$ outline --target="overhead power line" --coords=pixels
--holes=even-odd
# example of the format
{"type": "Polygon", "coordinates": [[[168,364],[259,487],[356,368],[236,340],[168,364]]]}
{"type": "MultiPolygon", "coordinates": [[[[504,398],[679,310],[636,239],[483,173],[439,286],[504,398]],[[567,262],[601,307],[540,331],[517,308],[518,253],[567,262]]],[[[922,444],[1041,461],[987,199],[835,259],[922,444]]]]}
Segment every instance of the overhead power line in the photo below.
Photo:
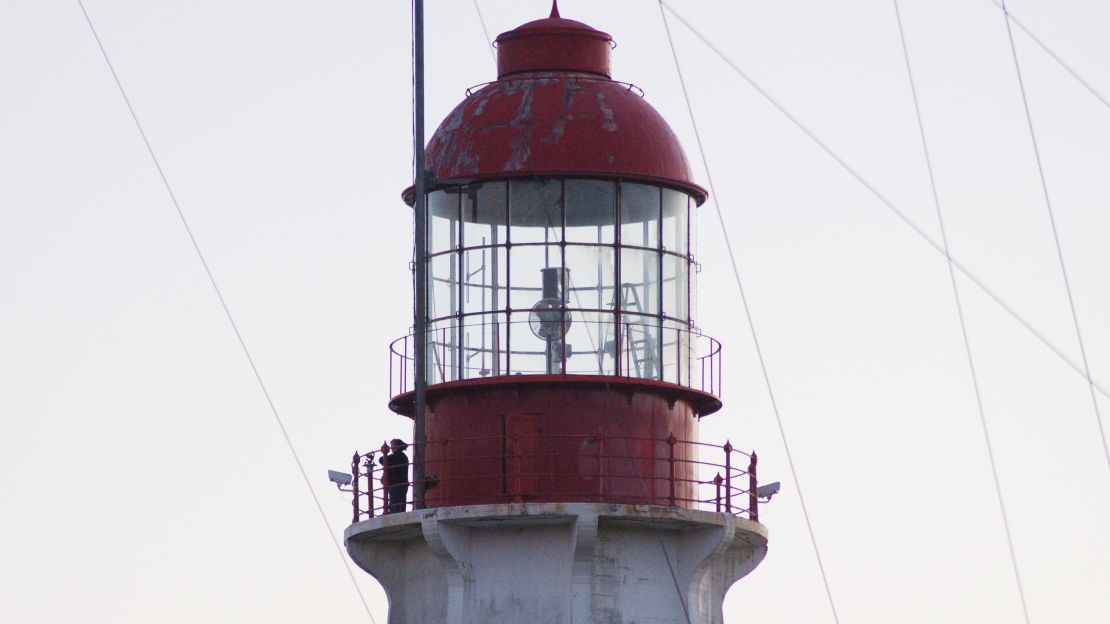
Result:
{"type": "MultiPolygon", "coordinates": [[[[831,158],[896,216],[936,251],[944,256],[944,247],[882,193],[869,181],[753,79],[692,24],[666,2],[660,1],[662,5],[732,70],[831,158]]],[[[1088,377],[1085,367],[1075,361],[1048,338],[957,258],[953,256],[951,260],[955,268],[1051,351],[1080,375],[1089,380],[1094,389],[1110,400],[1110,391],[1094,377],[1088,377]]]]}
{"type": "Polygon", "coordinates": [[[941,234],[954,299],[958,316],[961,335],[965,350],[977,408],[1002,521],[1021,607],[1025,622],[1029,624],[1030,620],[1022,582],[995,458],[967,326],[943,216],[933,167],[907,44],[898,0],[893,0],[894,10],[922,148],[925,160],[931,194],[941,234]]]}
{"type": "Polygon", "coordinates": [[[1091,94],[1105,106],[1110,109],[1110,101],[1100,93],[1086,80],[1057,54],[1051,49],[1021,21],[1008,10],[1000,0],[987,0],[1003,11],[1008,20],[1019,27],[1027,36],[1091,94]]]}
{"type": "Polygon", "coordinates": [[[1098,430],[1108,467],[1110,470],[1110,446],[1108,446],[1088,359],[1066,263],[1064,257],[1056,220],[1042,161],[1029,105],[1028,98],[1012,32],[1010,16],[1005,4],[1005,0],[1002,0],[1002,9],[1004,14],[1010,50],[1012,54],[1017,79],[1042,191],[1061,272],[1065,288],[1066,296],[1083,364],[1083,371],[1087,381],[1094,412],[1098,426],[1098,430]]]}
{"type": "Polygon", "coordinates": [[[489,50],[495,69],[497,65],[497,57],[493,45],[493,41],[490,36],[483,14],[479,5],[478,0],[472,0],[473,5],[478,18],[487,48],[489,50]]]}
{"type": "Polygon", "coordinates": [[[715,213],[717,216],[735,280],[767,392],[776,421],[792,478],[798,493],[800,504],[826,594],[833,619],[838,624],[839,620],[828,579],[793,458],[791,453],[782,419],[769,374],[759,341],[753,318],[743,285],[736,257],[728,235],[728,230],[719,203],[719,197],[715,187],[687,88],[685,80],[664,9],[664,3],[660,0],[659,9],[693,129],[712,198],[715,213]]]}
{"type": "Polygon", "coordinates": [[[77,0],[80,8],[117,87],[184,229],[243,353],[300,474],[331,540],[369,619],[376,624],[375,619],[350,567],[342,547],[336,537],[320,501],[312,487],[311,482],[269,391],[249,350],[237,323],[192,230],[146,133],[98,34],[82,0],[77,0]]]}

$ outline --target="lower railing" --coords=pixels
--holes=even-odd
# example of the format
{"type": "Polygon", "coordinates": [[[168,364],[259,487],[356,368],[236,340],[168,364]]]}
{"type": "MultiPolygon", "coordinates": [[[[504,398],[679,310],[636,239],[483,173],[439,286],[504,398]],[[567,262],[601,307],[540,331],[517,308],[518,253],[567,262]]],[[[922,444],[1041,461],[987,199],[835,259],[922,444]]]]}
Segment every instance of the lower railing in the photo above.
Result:
{"type": "MultiPolygon", "coordinates": [[[[674,438],[644,438],[599,434],[579,435],[492,436],[460,438],[428,442],[421,462],[426,505],[432,507],[521,502],[601,502],[678,507],[728,513],[758,521],[756,454],[739,451],[728,442],[718,445],[674,438]],[[700,455],[715,454],[716,460],[702,460],[700,455]]],[[[412,509],[413,486],[412,471],[415,462],[404,465],[405,481],[396,480],[401,468],[394,467],[394,482],[380,460],[391,451],[385,442],[379,450],[353,454],[351,463],[352,523],[365,518],[412,509]]]]}

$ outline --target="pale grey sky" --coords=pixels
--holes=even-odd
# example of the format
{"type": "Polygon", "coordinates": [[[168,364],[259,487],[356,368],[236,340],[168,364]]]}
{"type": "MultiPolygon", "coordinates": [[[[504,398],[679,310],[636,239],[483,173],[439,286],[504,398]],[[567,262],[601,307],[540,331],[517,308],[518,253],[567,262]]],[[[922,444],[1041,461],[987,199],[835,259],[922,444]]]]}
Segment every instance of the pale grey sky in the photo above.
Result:
{"type": "MultiPolygon", "coordinates": [[[[9,0],[0,7],[0,352],[0,622],[360,621],[366,619],[75,1],[9,0]]],[[[408,2],[86,0],[90,12],[277,403],[337,534],[349,519],[349,502],[326,481],[326,468],[343,468],[352,452],[407,433],[407,422],[387,411],[387,344],[410,326],[411,213],[398,198],[411,177],[408,2]]],[[[678,24],[671,22],[702,135],[843,624],[1022,621],[944,260],[678,24]]],[[[953,252],[1074,359],[1078,353],[1000,11],[987,0],[903,0],[903,17],[953,252]]],[[[1085,381],[965,280],[960,285],[1032,622],[1110,622],[1110,479],[1085,381]]],[[[674,2],[682,13],[928,232],[938,234],[891,1],[797,2],[674,2]]],[[[700,326],[725,344],[725,410],[703,421],[702,439],[759,450],[763,479],[784,481],[784,492],[763,510],[772,545],[765,563],[730,592],[725,615],[761,622],[832,622],[711,205],[700,210],[700,326]]],[[[1110,385],[1110,174],[1110,112],[1018,31],[1017,45],[1093,373],[1110,385]]],[[[614,35],[614,77],[640,85],[681,137],[700,183],[706,182],[655,1],[562,2],[562,12],[614,35]]],[[[428,0],[428,131],[473,86],[494,76],[472,2],[428,0]]],[[[1110,5],[1092,0],[1012,0],[1010,9],[1104,94],[1110,93],[1110,5]]],[[[547,0],[479,0],[492,35],[546,14],[547,0]]],[[[385,622],[385,599],[371,578],[359,576],[379,622],[385,622]]]]}

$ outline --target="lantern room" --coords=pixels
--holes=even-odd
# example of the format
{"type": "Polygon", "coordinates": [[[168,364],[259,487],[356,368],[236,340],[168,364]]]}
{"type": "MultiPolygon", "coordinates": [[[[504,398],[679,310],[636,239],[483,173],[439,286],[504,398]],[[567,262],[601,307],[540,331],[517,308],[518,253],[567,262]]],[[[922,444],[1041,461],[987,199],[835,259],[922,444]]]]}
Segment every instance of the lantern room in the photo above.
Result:
{"type": "Polygon", "coordinates": [[[668,125],[634,86],[609,79],[611,37],[584,24],[559,17],[556,10],[550,18],[533,21],[497,37],[499,79],[470,92],[435,131],[426,151],[433,189],[428,193],[428,351],[425,365],[429,384],[509,375],[558,374],[613,375],[691,385],[694,356],[699,338],[692,335],[693,216],[707,194],[691,181],[685,155],[668,125]]]}
{"type": "Polygon", "coordinates": [[[466,183],[442,187],[429,193],[428,321],[430,334],[427,363],[429,384],[506,375],[559,374],[615,375],[680,383],[691,376],[691,264],[690,226],[693,201],[685,191],[636,181],[557,177],[544,177],[466,183]]]}

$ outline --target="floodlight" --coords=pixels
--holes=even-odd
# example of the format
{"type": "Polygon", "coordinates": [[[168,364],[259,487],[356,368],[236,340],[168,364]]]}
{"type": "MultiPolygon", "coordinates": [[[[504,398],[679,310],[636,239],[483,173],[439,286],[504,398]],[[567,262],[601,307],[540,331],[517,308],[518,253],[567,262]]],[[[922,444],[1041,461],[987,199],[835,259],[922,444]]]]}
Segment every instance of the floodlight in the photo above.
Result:
{"type": "Polygon", "coordinates": [[[776,494],[780,492],[781,486],[781,482],[775,482],[767,484],[758,487],[756,491],[757,497],[768,501],[776,494]]]}
{"type": "Polygon", "coordinates": [[[336,471],[332,470],[328,470],[329,480],[334,483],[339,487],[343,486],[350,485],[352,481],[352,476],[345,472],[336,471]]]}

